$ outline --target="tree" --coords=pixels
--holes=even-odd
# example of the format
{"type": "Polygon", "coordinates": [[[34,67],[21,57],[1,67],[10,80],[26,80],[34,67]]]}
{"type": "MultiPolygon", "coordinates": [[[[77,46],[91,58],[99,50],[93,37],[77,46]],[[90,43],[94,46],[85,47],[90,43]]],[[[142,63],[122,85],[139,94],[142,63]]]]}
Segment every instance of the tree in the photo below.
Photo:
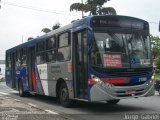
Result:
{"type": "Polygon", "coordinates": [[[29,41],[31,40],[35,38],[32,37],[30,37],[26,40],[29,41]]]}
{"type": "Polygon", "coordinates": [[[57,29],[61,27],[61,24],[59,22],[57,23],[54,25],[53,24],[52,30],[53,30],[57,29]]]}
{"type": "Polygon", "coordinates": [[[158,58],[156,57],[160,57],[160,38],[157,36],[150,35],[152,36],[150,36],[151,40],[151,47],[153,59],[158,58]]]}
{"type": "Polygon", "coordinates": [[[70,11],[76,10],[77,11],[89,12],[89,15],[100,15],[111,14],[109,15],[113,14],[116,14],[116,10],[114,8],[110,7],[103,7],[103,5],[109,1],[111,0],[87,0],[85,4],[81,3],[73,3],[70,7],[70,11]]]}
{"type": "Polygon", "coordinates": [[[152,36],[150,36],[151,40],[151,47],[152,55],[154,62],[158,69],[160,69],[160,38],[157,36],[150,35],[152,36]]]}
{"type": "MultiPolygon", "coordinates": [[[[58,22],[52,26],[52,30],[55,30],[61,27],[61,24],[58,22]]],[[[47,33],[51,31],[51,29],[47,28],[43,28],[41,31],[45,33],[47,33]]]]}
{"type": "Polygon", "coordinates": [[[43,28],[41,31],[45,33],[47,33],[51,31],[49,28],[43,28]]]}

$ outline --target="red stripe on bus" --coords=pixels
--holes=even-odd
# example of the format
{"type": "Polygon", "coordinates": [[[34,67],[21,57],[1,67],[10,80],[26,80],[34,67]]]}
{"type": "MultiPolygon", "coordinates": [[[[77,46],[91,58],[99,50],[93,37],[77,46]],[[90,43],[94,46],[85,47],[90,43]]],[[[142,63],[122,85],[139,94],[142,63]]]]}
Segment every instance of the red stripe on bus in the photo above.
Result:
{"type": "Polygon", "coordinates": [[[33,69],[32,70],[32,80],[34,91],[35,93],[36,91],[36,80],[35,75],[33,69]]]}
{"type": "Polygon", "coordinates": [[[101,78],[101,80],[107,82],[111,84],[121,84],[128,83],[130,81],[126,78],[122,77],[118,78],[101,78]]]}

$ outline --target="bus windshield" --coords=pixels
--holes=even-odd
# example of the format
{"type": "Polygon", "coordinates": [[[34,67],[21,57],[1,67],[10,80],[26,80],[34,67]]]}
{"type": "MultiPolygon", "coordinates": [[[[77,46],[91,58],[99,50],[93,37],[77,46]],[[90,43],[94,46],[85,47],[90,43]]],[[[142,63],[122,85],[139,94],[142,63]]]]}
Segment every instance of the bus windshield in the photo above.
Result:
{"type": "Polygon", "coordinates": [[[150,50],[150,45],[149,36],[141,34],[142,33],[134,33],[126,34],[120,33],[94,32],[94,41],[92,47],[91,57],[91,61],[92,65],[102,67],[127,67],[125,68],[134,67],[143,67],[150,66],[151,64],[150,59],[151,55],[150,50]]]}

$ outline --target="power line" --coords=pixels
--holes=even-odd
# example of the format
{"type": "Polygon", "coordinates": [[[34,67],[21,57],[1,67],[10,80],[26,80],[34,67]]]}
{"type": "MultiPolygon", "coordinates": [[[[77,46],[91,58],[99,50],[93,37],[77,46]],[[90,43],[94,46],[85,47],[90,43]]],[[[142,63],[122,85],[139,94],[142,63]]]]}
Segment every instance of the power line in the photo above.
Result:
{"type": "MultiPolygon", "coordinates": [[[[67,15],[72,16],[81,16],[79,15],[67,13],[62,12],[64,11],[56,11],[50,10],[39,8],[35,8],[32,6],[21,5],[9,2],[5,2],[0,0],[1,3],[4,4],[16,7],[18,7],[31,10],[42,12],[45,12],[55,14],[67,15]]],[[[155,24],[160,24],[157,22],[150,22],[148,23],[155,24]]],[[[0,7],[1,9],[1,4],[0,7]]]]}
{"type": "Polygon", "coordinates": [[[56,11],[44,9],[39,8],[35,8],[32,6],[21,5],[9,2],[7,2],[1,1],[2,4],[10,5],[11,6],[18,7],[31,10],[42,12],[45,12],[55,14],[67,15],[72,16],[81,16],[79,15],[67,13],[62,12],[64,11],[59,12],[61,11],[56,11]]]}

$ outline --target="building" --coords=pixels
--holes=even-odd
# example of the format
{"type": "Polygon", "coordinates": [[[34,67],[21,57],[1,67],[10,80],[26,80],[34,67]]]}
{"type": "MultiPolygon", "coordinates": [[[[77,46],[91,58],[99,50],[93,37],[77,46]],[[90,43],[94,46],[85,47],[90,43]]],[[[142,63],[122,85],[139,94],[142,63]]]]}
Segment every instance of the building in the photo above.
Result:
{"type": "Polygon", "coordinates": [[[5,76],[5,60],[0,60],[0,79],[4,78],[5,76]]]}

